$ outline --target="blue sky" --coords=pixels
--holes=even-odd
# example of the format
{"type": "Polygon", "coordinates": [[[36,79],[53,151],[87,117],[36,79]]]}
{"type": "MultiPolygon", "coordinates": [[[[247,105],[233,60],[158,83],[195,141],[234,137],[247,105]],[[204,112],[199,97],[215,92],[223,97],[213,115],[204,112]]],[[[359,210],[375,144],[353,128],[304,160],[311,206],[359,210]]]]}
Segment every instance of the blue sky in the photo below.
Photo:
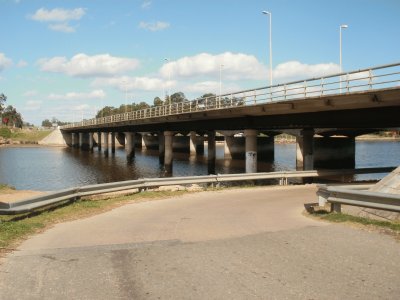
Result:
{"type": "Polygon", "coordinates": [[[347,71],[400,61],[400,0],[276,0],[265,1],[255,0],[204,0],[200,1],[178,0],[90,0],[84,1],[0,0],[0,92],[8,96],[7,102],[22,112],[25,121],[38,124],[44,119],[55,117],[63,121],[74,121],[93,117],[96,110],[105,105],[118,106],[125,103],[145,101],[151,105],[155,96],[163,97],[168,92],[183,91],[189,100],[208,92],[219,93],[220,69],[222,81],[222,93],[264,86],[269,83],[269,17],[260,13],[264,10],[272,12],[273,79],[274,84],[339,72],[339,26],[346,23],[349,27],[343,31],[343,70],[347,71]]]}

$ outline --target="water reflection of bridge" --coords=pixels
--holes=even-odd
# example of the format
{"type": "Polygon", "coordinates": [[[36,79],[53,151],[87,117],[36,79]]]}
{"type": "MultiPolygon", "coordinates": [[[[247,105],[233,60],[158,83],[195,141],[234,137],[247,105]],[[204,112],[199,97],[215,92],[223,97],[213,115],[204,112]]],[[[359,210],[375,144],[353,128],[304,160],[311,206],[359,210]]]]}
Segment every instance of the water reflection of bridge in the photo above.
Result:
{"type": "Polygon", "coordinates": [[[209,169],[211,173],[215,165],[215,140],[222,139],[225,143],[225,157],[246,158],[246,172],[257,172],[257,160],[268,160],[274,157],[274,136],[283,132],[296,136],[297,146],[297,168],[305,170],[333,165],[338,168],[352,168],[355,163],[355,137],[362,134],[388,128],[400,127],[400,63],[356,71],[255,89],[178,103],[152,107],[147,109],[79,122],[62,127],[62,131],[68,145],[92,150],[96,144],[107,154],[110,146],[113,152],[116,139],[125,146],[127,157],[133,157],[136,147],[143,147],[158,150],[160,158],[167,172],[172,171],[173,151],[186,151],[192,154],[202,153],[207,142],[209,169]]]}

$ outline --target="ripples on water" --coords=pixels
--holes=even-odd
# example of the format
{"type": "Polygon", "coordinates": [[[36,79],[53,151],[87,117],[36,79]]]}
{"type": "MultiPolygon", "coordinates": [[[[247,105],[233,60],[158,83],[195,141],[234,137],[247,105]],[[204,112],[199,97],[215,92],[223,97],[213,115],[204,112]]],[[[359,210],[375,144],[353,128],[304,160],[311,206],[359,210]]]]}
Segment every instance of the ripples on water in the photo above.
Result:
{"type": "MultiPolygon", "coordinates": [[[[47,190],[56,190],[76,186],[149,177],[163,177],[163,169],[158,160],[158,155],[156,151],[143,151],[137,150],[135,159],[131,162],[127,162],[123,148],[117,148],[115,155],[111,154],[107,157],[95,149],[93,153],[70,148],[22,147],[24,148],[0,148],[0,182],[14,186],[18,189],[47,190]]],[[[400,165],[400,142],[377,142],[357,141],[356,146],[356,168],[394,166],[400,165]]],[[[173,176],[206,175],[208,171],[206,152],[204,156],[191,157],[187,154],[174,154],[173,176]]],[[[259,163],[259,172],[265,172],[295,169],[295,157],[296,149],[295,144],[275,144],[275,161],[271,163],[259,163]]],[[[245,169],[245,164],[243,160],[227,160],[223,159],[224,149],[222,144],[217,144],[217,150],[216,173],[226,174],[231,173],[243,173],[245,169]]],[[[382,174],[356,176],[359,180],[382,178],[382,174]]]]}

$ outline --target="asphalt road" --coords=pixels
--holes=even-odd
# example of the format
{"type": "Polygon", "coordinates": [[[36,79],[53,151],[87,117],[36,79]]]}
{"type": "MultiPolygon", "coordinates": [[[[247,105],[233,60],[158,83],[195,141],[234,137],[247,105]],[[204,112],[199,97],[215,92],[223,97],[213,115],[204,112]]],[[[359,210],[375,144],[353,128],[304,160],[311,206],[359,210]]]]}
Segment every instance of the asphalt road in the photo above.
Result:
{"type": "Polygon", "coordinates": [[[0,299],[233,299],[398,299],[400,292],[400,243],[389,236],[352,227],[315,221],[302,215],[303,204],[316,201],[314,186],[296,186],[281,188],[264,188],[229,190],[185,195],[171,199],[130,204],[100,215],[81,220],[60,224],[42,234],[33,237],[22,244],[19,249],[3,260],[0,269],[0,299]]]}

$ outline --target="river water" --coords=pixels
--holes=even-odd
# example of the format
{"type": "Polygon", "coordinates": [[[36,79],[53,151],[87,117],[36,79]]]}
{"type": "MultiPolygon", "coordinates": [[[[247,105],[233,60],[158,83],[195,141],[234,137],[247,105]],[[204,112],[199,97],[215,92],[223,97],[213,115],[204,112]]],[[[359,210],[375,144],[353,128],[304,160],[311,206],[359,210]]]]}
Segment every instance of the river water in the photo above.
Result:
{"type": "MultiPolygon", "coordinates": [[[[159,163],[157,152],[137,150],[135,158],[131,162],[127,162],[123,148],[116,149],[116,154],[106,157],[95,149],[93,153],[77,149],[57,147],[5,147],[0,149],[0,183],[5,183],[20,189],[48,191],[96,183],[101,183],[141,178],[160,177],[165,173],[159,163]]],[[[356,168],[400,166],[400,142],[390,141],[356,141],[356,168]]],[[[208,171],[206,152],[204,156],[191,157],[187,154],[174,154],[173,176],[207,175],[208,171]]],[[[287,170],[295,170],[295,144],[275,144],[275,159],[273,163],[259,163],[258,171],[265,172],[287,170]]],[[[224,150],[222,144],[217,144],[217,150],[216,173],[224,174],[231,173],[243,173],[245,169],[245,164],[243,160],[224,160],[224,150]]],[[[372,175],[358,175],[356,180],[381,179],[385,174],[374,174],[372,175]]]]}

